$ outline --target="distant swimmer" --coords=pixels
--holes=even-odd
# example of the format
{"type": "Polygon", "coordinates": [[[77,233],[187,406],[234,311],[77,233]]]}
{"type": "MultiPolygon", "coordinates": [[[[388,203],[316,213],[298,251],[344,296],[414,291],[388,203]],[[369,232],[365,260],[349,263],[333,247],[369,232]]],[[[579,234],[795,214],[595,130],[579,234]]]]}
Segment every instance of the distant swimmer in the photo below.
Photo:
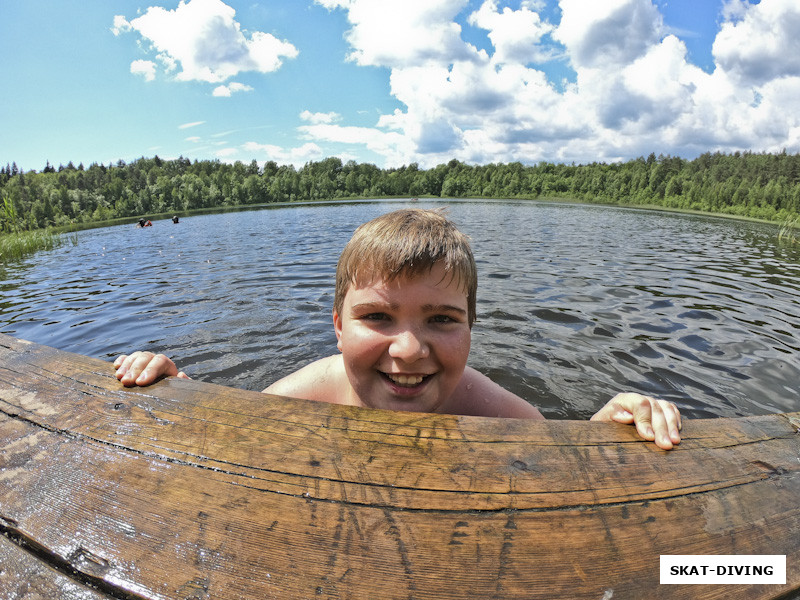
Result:
{"type": "Polygon", "coordinates": [[[143,218],[140,218],[137,227],[148,227],[152,226],[152,222],[143,218]]]}
{"type": "Polygon", "coordinates": [[[172,222],[175,224],[179,223],[179,217],[176,215],[175,214],[172,218],[172,222]]]}

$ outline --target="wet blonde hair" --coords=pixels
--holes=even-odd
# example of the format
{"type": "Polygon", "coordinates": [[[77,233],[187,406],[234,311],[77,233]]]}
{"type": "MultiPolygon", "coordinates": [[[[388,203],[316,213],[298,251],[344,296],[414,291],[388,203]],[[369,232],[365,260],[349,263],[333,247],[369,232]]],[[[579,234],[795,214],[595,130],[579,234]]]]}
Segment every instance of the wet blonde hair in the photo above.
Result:
{"type": "Polygon", "coordinates": [[[443,210],[403,209],[383,215],[358,227],[340,256],[337,267],[334,309],[341,315],[345,296],[351,284],[366,285],[378,278],[385,282],[400,277],[414,277],[430,271],[438,263],[443,264],[447,276],[457,282],[467,295],[469,327],[474,323],[476,316],[477,270],[468,239],[445,215],[443,210]]]}

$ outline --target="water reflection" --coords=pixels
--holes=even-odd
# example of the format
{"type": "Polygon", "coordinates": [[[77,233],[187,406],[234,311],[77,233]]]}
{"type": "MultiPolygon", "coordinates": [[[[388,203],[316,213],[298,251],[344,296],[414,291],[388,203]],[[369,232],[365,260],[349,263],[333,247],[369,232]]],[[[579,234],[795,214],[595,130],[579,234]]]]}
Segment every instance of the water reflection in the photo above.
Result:
{"type": "MultiPolygon", "coordinates": [[[[675,400],[689,416],[729,416],[800,410],[799,332],[800,257],[796,248],[777,245],[774,226],[604,207],[535,203],[450,202],[450,215],[472,239],[479,270],[478,319],[474,329],[471,364],[503,385],[540,406],[548,417],[583,418],[593,413],[615,391],[632,389],[675,400]]],[[[9,266],[3,271],[0,330],[11,335],[88,355],[109,358],[132,348],[153,347],[170,355],[195,378],[258,390],[303,364],[336,351],[331,318],[335,265],[339,253],[357,225],[403,203],[353,203],[338,205],[300,206],[184,218],[177,226],[164,220],[145,230],[126,226],[80,232],[78,246],[68,245],[9,266]]]]}

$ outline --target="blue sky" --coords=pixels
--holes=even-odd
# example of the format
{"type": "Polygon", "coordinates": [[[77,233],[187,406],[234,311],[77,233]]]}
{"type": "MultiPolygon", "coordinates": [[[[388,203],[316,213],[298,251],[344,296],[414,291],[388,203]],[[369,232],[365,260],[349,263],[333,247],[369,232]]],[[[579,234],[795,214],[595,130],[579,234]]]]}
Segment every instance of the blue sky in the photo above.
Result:
{"type": "Polygon", "coordinates": [[[416,162],[428,168],[455,158],[471,163],[508,162],[582,162],[625,160],[653,152],[691,157],[706,151],[800,151],[800,4],[795,0],[254,0],[0,0],[0,48],[4,75],[0,90],[0,163],[37,171],[50,164],[132,161],[141,156],[302,164],[330,156],[391,167],[416,162]]]}

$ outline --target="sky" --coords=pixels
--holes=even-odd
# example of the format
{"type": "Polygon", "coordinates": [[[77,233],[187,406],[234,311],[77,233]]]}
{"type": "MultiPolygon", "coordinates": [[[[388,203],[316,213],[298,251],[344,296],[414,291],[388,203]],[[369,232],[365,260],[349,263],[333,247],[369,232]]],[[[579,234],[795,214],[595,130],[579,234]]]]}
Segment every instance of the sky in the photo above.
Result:
{"type": "Polygon", "coordinates": [[[456,159],[470,164],[623,161],[652,153],[693,158],[707,151],[800,152],[800,0],[341,0],[0,0],[0,112],[0,165],[16,163],[21,170],[41,170],[47,165],[131,162],[142,156],[301,165],[333,156],[388,168],[416,163],[424,169],[456,159]]]}

